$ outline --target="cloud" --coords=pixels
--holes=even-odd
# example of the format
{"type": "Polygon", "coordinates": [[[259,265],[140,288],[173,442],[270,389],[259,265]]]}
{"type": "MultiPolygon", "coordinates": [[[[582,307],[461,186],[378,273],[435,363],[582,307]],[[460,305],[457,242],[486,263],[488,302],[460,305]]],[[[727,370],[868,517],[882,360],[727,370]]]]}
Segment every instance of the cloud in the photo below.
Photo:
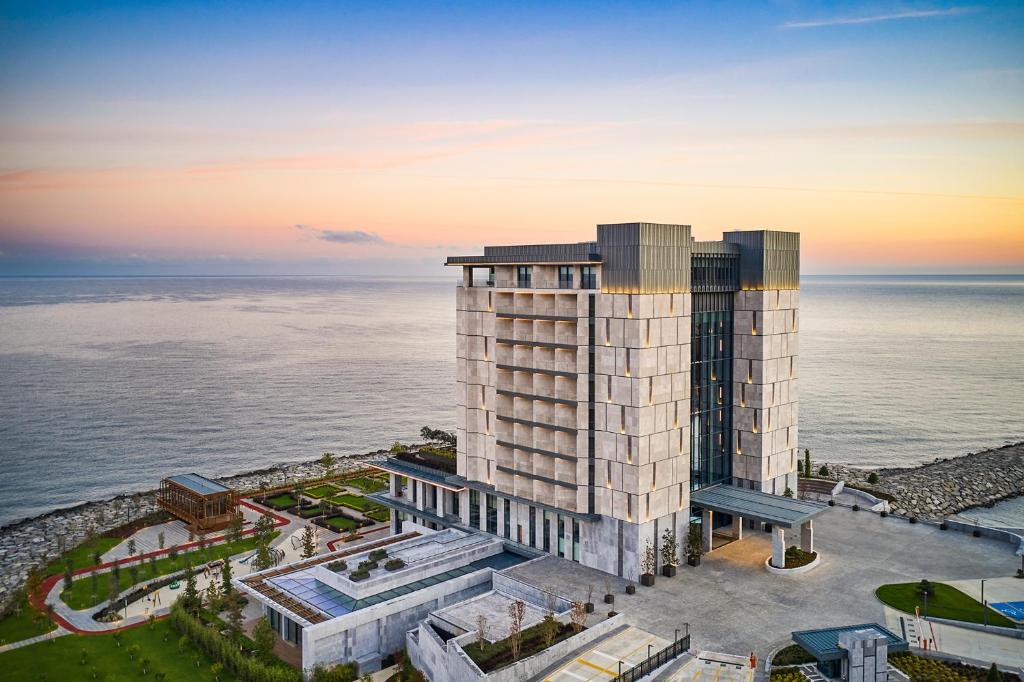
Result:
{"type": "Polygon", "coordinates": [[[846,25],[854,25],[869,24],[895,20],[918,19],[953,16],[970,13],[977,10],[967,7],[953,7],[944,9],[907,11],[857,17],[840,17],[828,19],[804,21],[792,21],[783,23],[781,28],[794,29],[813,28],[846,25]]]}
{"type": "Polygon", "coordinates": [[[375,233],[366,232],[361,230],[323,230],[302,224],[296,224],[295,227],[302,232],[313,236],[314,238],[332,243],[341,244],[356,244],[360,245],[375,244],[379,245],[388,243],[375,233]]]}

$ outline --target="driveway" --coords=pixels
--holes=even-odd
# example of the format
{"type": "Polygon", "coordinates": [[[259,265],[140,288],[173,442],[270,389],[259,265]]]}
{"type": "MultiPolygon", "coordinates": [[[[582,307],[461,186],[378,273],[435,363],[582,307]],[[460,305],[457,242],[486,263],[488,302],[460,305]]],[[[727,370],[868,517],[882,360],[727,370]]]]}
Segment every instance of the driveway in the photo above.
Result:
{"type": "MultiPolygon", "coordinates": [[[[693,652],[701,649],[742,654],[756,652],[761,660],[776,647],[789,642],[791,631],[865,622],[886,623],[883,607],[873,594],[878,585],[892,582],[965,580],[1013,575],[1019,562],[1010,544],[892,518],[835,506],[815,520],[815,548],[821,555],[821,565],[807,574],[780,577],[767,572],[763,563],[771,551],[769,534],[747,530],[744,538],[705,556],[699,568],[681,566],[675,578],[658,577],[654,588],[637,587],[636,595],[624,595],[625,580],[611,579],[616,598],[614,609],[625,614],[629,623],[669,640],[683,623],[690,623],[693,652]]],[[[602,592],[606,574],[554,556],[508,569],[507,573],[566,597],[584,600],[589,583],[602,592]]]]}

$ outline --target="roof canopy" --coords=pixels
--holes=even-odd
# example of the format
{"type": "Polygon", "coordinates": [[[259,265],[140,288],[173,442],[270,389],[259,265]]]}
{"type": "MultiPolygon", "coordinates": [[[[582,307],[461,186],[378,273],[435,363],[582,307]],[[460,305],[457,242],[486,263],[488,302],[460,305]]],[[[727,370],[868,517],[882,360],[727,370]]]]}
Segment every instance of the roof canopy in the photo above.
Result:
{"type": "Polygon", "coordinates": [[[230,488],[212,480],[195,473],[189,473],[168,477],[167,480],[172,482],[202,496],[206,496],[221,493],[229,492],[230,488]]]}
{"type": "Polygon", "coordinates": [[[819,661],[839,660],[845,656],[844,650],[839,647],[839,639],[842,634],[851,632],[864,631],[869,631],[884,637],[888,640],[888,647],[890,651],[908,651],[908,642],[887,629],[875,623],[863,624],[794,632],[792,634],[793,641],[802,647],[819,661]]]}
{"type": "Polygon", "coordinates": [[[773,524],[785,528],[798,527],[818,514],[828,509],[827,505],[721,484],[691,492],[691,504],[720,513],[726,513],[773,524]]]}

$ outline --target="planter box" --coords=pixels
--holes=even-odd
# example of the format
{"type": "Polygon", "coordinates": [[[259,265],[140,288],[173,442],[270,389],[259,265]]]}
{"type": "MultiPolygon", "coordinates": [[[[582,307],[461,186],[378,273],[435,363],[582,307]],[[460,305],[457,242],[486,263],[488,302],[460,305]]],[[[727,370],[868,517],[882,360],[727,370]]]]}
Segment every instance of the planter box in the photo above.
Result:
{"type": "Polygon", "coordinates": [[[640,582],[642,586],[650,587],[655,584],[655,574],[644,574],[640,576],[640,582]]]}
{"type": "Polygon", "coordinates": [[[636,585],[630,584],[626,586],[626,594],[631,595],[635,594],[636,589],[636,585]]]}
{"type": "Polygon", "coordinates": [[[613,604],[614,602],[614,595],[612,594],[606,594],[604,597],[604,603],[609,604],[613,604]]]}
{"type": "Polygon", "coordinates": [[[687,564],[692,567],[698,567],[701,562],[701,556],[697,555],[687,557],[687,564]]]}
{"type": "Polygon", "coordinates": [[[666,565],[662,567],[662,575],[666,577],[675,577],[677,569],[676,565],[666,565]]]}
{"type": "Polygon", "coordinates": [[[593,613],[594,611],[594,604],[591,602],[586,602],[585,605],[585,612],[588,613],[593,613]]]}

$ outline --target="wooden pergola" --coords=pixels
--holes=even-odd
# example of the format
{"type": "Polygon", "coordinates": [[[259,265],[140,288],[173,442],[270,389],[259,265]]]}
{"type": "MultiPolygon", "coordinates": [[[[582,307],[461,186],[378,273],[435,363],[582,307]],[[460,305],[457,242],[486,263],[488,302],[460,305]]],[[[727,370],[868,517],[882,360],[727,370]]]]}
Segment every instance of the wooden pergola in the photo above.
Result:
{"type": "Polygon", "coordinates": [[[214,481],[194,473],[168,477],[162,480],[157,496],[158,506],[187,523],[192,531],[197,533],[223,529],[239,516],[238,493],[234,490],[214,481]]]}

